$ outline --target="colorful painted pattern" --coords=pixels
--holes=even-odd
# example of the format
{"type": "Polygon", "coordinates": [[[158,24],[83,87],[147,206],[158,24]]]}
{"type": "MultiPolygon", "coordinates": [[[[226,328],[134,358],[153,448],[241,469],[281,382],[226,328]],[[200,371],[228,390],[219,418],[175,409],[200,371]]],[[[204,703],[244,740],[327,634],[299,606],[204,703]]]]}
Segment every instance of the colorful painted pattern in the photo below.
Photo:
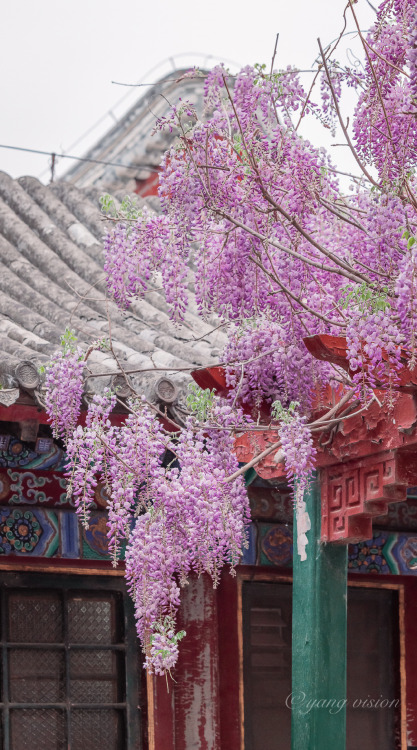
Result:
{"type": "MultiPolygon", "coordinates": [[[[0,501],[12,505],[39,505],[52,507],[73,508],[74,504],[73,498],[68,498],[66,492],[66,480],[63,474],[55,471],[18,469],[8,468],[0,468],[0,501]]],[[[95,492],[95,502],[92,506],[98,509],[104,509],[107,504],[107,499],[104,484],[98,483],[95,492]]]]}
{"type": "MultiPolygon", "coordinates": [[[[348,552],[348,572],[361,574],[404,575],[417,575],[417,534],[375,530],[373,538],[367,541],[349,545],[348,552]]],[[[241,564],[248,565],[261,565],[287,568],[292,566],[292,527],[286,524],[261,523],[254,521],[249,528],[249,548],[243,550],[241,564]]]]}
{"type": "Polygon", "coordinates": [[[58,553],[59,547],[59,531],[57,514],[52,511],[48,511],[41,509],[22,509],[0,508],[0,555],[16,555],[52,557],[58,553]]]}
{"type": "Polygon", "coordinates": [[[293,545],[293,531],[291,526],[285,525],[273,525],[272,527],[268,524],[259,524],[260,546],[260,565],[267,565],[272,564],[277,566],[286,567],[292,565],[293,545]]]}
{"type": "Polygon", "coordinates": [[[23,555],[27,557],[51,557],[110,561],[107,542],[107,514],[102,511],[93,512],[89,528],[85,530],[81,525],[75,512],[70,510],[52,510],[44,508],[24,507],[15,508],[0,506],[0,556],[11,555],[23,555]]]}
{"type": "MultiPolygon", "coordinates": [[[[99,485],[95,494],[96,509],[92,513],[89,529],[83,529],[66,495],[66,483],[63,473],[65,466],[65,453],[55,444],[47,454],[38,454],[30,445],[11,436],[3,442],[8,447],[0,451],[0,522],[0,555],[50,557],[108,561],[106,499],[105,487],[99,485]]],[[[386,516],[375,521],[385,525],[384,530],[375,530],[371,540],[349,546],[349,572],[361,574],[417,575],[417,488],[410,488],[407,503],[398,503],[391,506],[386,516]]],[[[241,564],[289,568],[292,564],[292,503],[290,494],[284,490],[250,486],[248,490],[253,514],[256,520],[248,527],[247,542],[242,551],[241,564]]]]}
{"type": "Polygon", "coordinates": [[[65,453],[57,446],[53,444],[50,451],[45,454],[38,453],[33,450],[28,443],[23,442],[12,436],[6,450],[0,450],[0,467],[44,469],[52,469],[63,472],[65,468],[65,453]]]}
{"type": "Polygon", "coordinates": [[[348,562],[348,566],[349,572],[363,573],[368,574],[372,573],[389,574],[391,571],[386,557],[384,553],[386,544],[389,536],[394,536],[386,532],[375,532],[372,540],[349,545],[348,562]]]}
{"type": "Polygon", "coordinates": [[[108,549],[107,528],[106,524],[107,516],[105,513],[92,513],[88,529],[82,528],[82,556],[87,559],[109,559],[108,549]]]}

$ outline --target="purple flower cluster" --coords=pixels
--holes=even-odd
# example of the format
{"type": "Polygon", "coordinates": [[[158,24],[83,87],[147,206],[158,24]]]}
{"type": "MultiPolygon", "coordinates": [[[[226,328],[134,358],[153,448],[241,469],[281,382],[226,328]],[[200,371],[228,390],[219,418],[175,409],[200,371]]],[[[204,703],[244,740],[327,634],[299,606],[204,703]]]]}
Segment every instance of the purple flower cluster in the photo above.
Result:
{"type": "Polygon", "coordinates": [[[94,493],[100,473],[107,456],[107,451],[105,449],[104,434],[111,428],[109,416],[115,404],[115,397],[95,395],[88,409],[85,428],[78,426],[67,440],[67,455],[68,461],[66,473],[67,482],[67,496],[74,496],[77,512],[83,525],[88,526],[90,506],[94,500],[94,493]]]}
{"type": "Polygon", "coordinates": [[[414,168],[417,139],[417,129],[412,100],[416,93],[416,46],[417,32],[415,4],[406,0],[396,2],[383,2],[379,10],[376,23],[367,36],[367,51],[364,82],[357,106],[353,125],[358,153],[368,165],[373,165],[377,168],[380,179],[384,182],[402,179],[414,168]],[[411,78],[405,78],[401,73],[408,61],[411,78]]]}
{"type": "Polygon", "coordinates": [[[279,323],[262,320],[242,330],[236,327],[229,336],[229,340],[223,353],[223,360],[230,363],[226,369],[227,385],[232,387],[230,398],[238,397],[239,401],[253,405],[259,405],[262,401],[269,402],[279,400],[286,406],[293,400],[301,397],[303,408],[309,410],[314,387],[314,377],[313,360],[302,341],[295,340],[288,329],[279,323]]]}
{"type": "Polygon", "coordinates": [[[398,371],[401,366],[401,346],[404,336],[394,324],[387,310],[366,313],[358,310],[352,312],[346,331],[348,360],[351,370],[355,372],[354,379],[358,387],[358,394],[363,401],[368,398],[370,390],[380,382],[392,387],[398,382],[398,371]]]}
{"type": "Polygon", "coordinates": [[[121,540],[129,537],[133,515],[140,509],[146,511],[152,502],[151,485],[159,478],[163,479],[164,472],[160,465],[165,449],[161,427],[146,405],[139,401],[135,405],[135,413],[129,416],[123,426],[118,429],[109,430],[107,438],[111,452],[107,450],[107,460],[104,470],[105,477],[109,490],[110,499],[108,505],[108,526],[109,548],[113,553],[114,559],[117,559],[121,540]]]}
{"type": "MultiPolygon", "coordinates": [[[[215,586],[219,583],[220,571],[225,563],[236,565],[240,558],[242,546],[245,541],[245,526],[249,519],[249,512],[247,494],[241,477],[228,484],[223,480],[239,467],[233,453],[233,437],[230,431],[217,425],[230,426],[236,419],[230,404],[219,404],[212,414],[213,426],[204,432],[196,430],[190,419],[174,448],[181,470],[173,469],[162,477],[161,472],[151,483],[153,499],[147,510],[136,521],[126,552],[126,575],[135,605],[139,634],[145,647],[148,668],[158,671],[161,667],[161,660],[155,649],[161,638],[153,638],[151,647],[150,637],[160,633],[167,616],[174,622],[180,598],[180,587],[185,584],[191,571],[210,573],[215,586]]],[[[168,635],[164,639],[164,651],[169,652],[169,668],[175,663],[178,651],[177,642],[168,635]]]]}
{"type": "Polygon", "coordinates": [[[413,245],[404,255],[399,264],[399,272],[396,281],[397,310],[400,318],[400,324],[408,346],[411,350],[412,354],[413,367],[416,359],[417,306],[417,246],[413,245]]]}
{"type": "Polygon", "coordinates": [[[412,96],[414,100],[414,105],[417,105],[417,8],[410,2],[409,25],[409,40],[407,50],[407,55],[410,74],[410,84],[412,96]]]}
{"type": "Polygon", "coordinates": [[[177,661],[179,652],[178,649],[178,642],[185,633],[175,633],[172,618],[166,618],[166,623],[161,624],[156,632],[152,634],[149,645],[147,658],[145,660],[144,666],[149,672],[163,675],[171,672],[177,661]]]}
{"type": "Polygon", "coordinates": [[[147,283],[156,271],[161,271],[164,283],[166,298],[172,314],[172,318],[178,321],[183,319],[187,303],[185,284],[187,277],[187,268],[181,253],[182,236],[179,230],[164,216],[154,216],[145,211],[142,217],[132,225],[128,226],[120,222],[105,234],[104,243],[106,281],[109,292],[119,307],[126,309],[134,300],[142,297],[147,288],[147,283]]]}
{"type": "Polygon", "coordinates": [[[158,421],[143,401],[131,401],[131,414],[121,427],[112,426],[109,417],[115,403],[115,395],[94,396],[89,405],[85,429],[78,425],[67,441],[67,465],[68,494],[73,496],[81,520],[86,526],[98,481],[105,482],[108,495],[108,528],[109,546],[116,564],[122,540],[126,542],[126,575],[135,604],[138,632],[145,651],[147,669],[159,672],[172,669],[177,659],[179,635],[175,633],[175,615],[180,602],[180,590],[192,571],[209,573],[217,586],[222,566],[227,562],[234,567],[239,561],[249,515],[247,494],[241,477],[231,483],[223,481],[239,467],[233,452],[233,429],[248,425],[241,412],[232,408],[230,403],[220,401],[212,410],[209,426],[204,430],[190,417],[185,429],[174,443],[165,435],[158,421]],[[167,448],[176,455],[177,467],[164,469],[161,460],[167,448]]]}
{"type": "Polygon", "coordinates": [[[47,414],[52,426],[53,437],[65,439],[71,435],[76,426],[80,413],[84,383],[83,382],[84,355],[79,346],[65,351],[61,350],[56,352],[46,371],[45,386],[45,402],[47,414]]]}
{"type": "Polygon", "coordinates": [[[309,478],[314,468],[316,451],[313,445],[313,441],[311,432],[306,422],[306,417],[301,416],[297,411],[290,420],[281,422],[279,431],[281,443],[281,448],[284,454],[285,466],[287,477],[294,489],[295,502],[302,501],[304,493],[308,485],[309,478]]]}

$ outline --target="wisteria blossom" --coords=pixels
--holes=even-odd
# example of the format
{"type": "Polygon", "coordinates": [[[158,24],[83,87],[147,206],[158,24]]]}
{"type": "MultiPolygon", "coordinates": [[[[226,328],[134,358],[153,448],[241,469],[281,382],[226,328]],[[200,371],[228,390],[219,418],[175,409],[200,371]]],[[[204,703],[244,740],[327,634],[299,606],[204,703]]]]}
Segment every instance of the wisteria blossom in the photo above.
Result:
{"type": "Polygon", "coordinates": [[[83,390],[83,380],[84,358],[83,353],[79,347],[69,348],[64,346],[62,350],[57,351],[46,372],[46,406],[51,423],[54,437],[61,438],[68,438],[76,427],[80,413],[83,390]]]}
{"type": "Polygon", "coordinates": [[[216,586],[224,564],[238,564],[250,513],[242,474],[233,452],[237,433],[271,427],[280,439],[270,448],[278,452],[294,490],[300,557],[305,558],[309,524],[303,497],[316,462],[316,432],[334,424],[337,403],[327,424],[314,411],[328,384],[335,384],[340,403],[352,398],[364,410],[377,392],[388,410],[393,404],[401,367],[416,367],[417,293],[417,6],[410,0],[382,0],[372,29],[362,33],[354,2],[347,7],[363,46],[363,67],[356,70],[337,61],[337,46],[320,48],[313,83],[307,90],[302,75],[292,67],[268,72],[265,66],[247,66],[235,77],[221,64],[204,76],[204,117],[199,120],[193,102],[179,102],[154,127],[177,135],[162,162],[159,177],[160,215],[144,210],[112,217],[104,242],[106,276],[109,295],[122,310],[144,295],[156,273],[161,278],[172,321],[179,325],[185,319],[191,283],[201,317],[215,314],[230,337],[219,362],[224,367],[229,398],[217,402],[209,393],[191,399],[180,430],[169,435],[138,393],[129,404],[129,415],[122,427],[112,427],[110,416],[115,397],[110,393],[90,400],[85,428],[77,425],[83,389],[84,354],[73,347],[55,355],[48,371],[46,403],[55,434],[67,440],[69,489],[85,524],[98,480],[105,482],[109,498],[108,537],[115,560],[125,544],[126,575],[135,606],[138,631],[146,656],[146,668],[159,674],[174,669],[183,633],[175,632],[181,589],[193,574],[208,573],[216,586]],[[354,172],[343,175],[327,152],[300,136],[300,124],[311,115],[345,142],[353,156],[354,172]],[[317,333],[344,337],[348,363],[345,369],[312,359],[305,342],[317,333]],[[346,89],[357,96],[354,112],[344,111],[346,89]]]}

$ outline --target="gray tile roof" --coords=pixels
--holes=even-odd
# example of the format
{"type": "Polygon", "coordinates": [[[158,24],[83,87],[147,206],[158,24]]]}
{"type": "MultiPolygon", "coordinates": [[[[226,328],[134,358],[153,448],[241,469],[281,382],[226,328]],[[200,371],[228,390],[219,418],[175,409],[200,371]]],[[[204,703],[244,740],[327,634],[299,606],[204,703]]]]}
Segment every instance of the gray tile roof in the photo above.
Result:
{"type": "MultiPolygon", "coordinates": [[[[84,191],[66,181],[46,186],[33,177],[23,177],[15,181],[5,173],[0,173],[0,380],[3,388],[20,388],[39,398],[39,391],[30,387],[36,368],[48,361],[51,354],[59,345],[61,335],[67,326],[74,330],[85,348],[94,340],[108,335],[108,323],[101,241],[104,231],[104,220],[98,204],[99,191],[92,188],[84,191]]],[[[163,294],[155,289],[123,314],[111,303],[112,339],[118,356],[126,369],[167,368],[167,373],[182,390],[190,375],[182,373],[173,374],[175,369],[211,365],[217,360],[225,339],[221,329],[211,333],[216,321],[205,322],[198,318],[190,270],[189,307],[183,326],[176,328],[169,318],[163,294]]],[[[133,385],[149,392],[163,373],[159,371],[132,375],[133,385]]],[[[114,363],[106,353],[94,352],[91,361],[95,372],[115,371],[114,363]]],[[[97,392],[109,384],[110,377],[89,380],[89,388],[97,392]]],[[[0,402],[7,400],[7,392],[0,390],[0,402]]]]}

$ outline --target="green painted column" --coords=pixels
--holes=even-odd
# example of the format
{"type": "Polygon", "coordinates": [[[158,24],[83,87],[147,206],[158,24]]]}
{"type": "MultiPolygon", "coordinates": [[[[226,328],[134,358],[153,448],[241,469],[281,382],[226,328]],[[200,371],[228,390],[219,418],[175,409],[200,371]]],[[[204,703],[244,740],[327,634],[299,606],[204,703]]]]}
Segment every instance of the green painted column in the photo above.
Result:
{"type": "Polygon", "coordinates": [[[321,505],[319,480],[315,478],[304,498],[312,529],[307,532],[308,543],[306,547],[307,559],[303,561],[297,553],[297,530],[294,518],[292,654],[292,694],[288,702],[292,710],[292,750],[345,750],[346,744],[346,633],[347,611],[347,545],[324,544],[320,543],[321,505]]]}

